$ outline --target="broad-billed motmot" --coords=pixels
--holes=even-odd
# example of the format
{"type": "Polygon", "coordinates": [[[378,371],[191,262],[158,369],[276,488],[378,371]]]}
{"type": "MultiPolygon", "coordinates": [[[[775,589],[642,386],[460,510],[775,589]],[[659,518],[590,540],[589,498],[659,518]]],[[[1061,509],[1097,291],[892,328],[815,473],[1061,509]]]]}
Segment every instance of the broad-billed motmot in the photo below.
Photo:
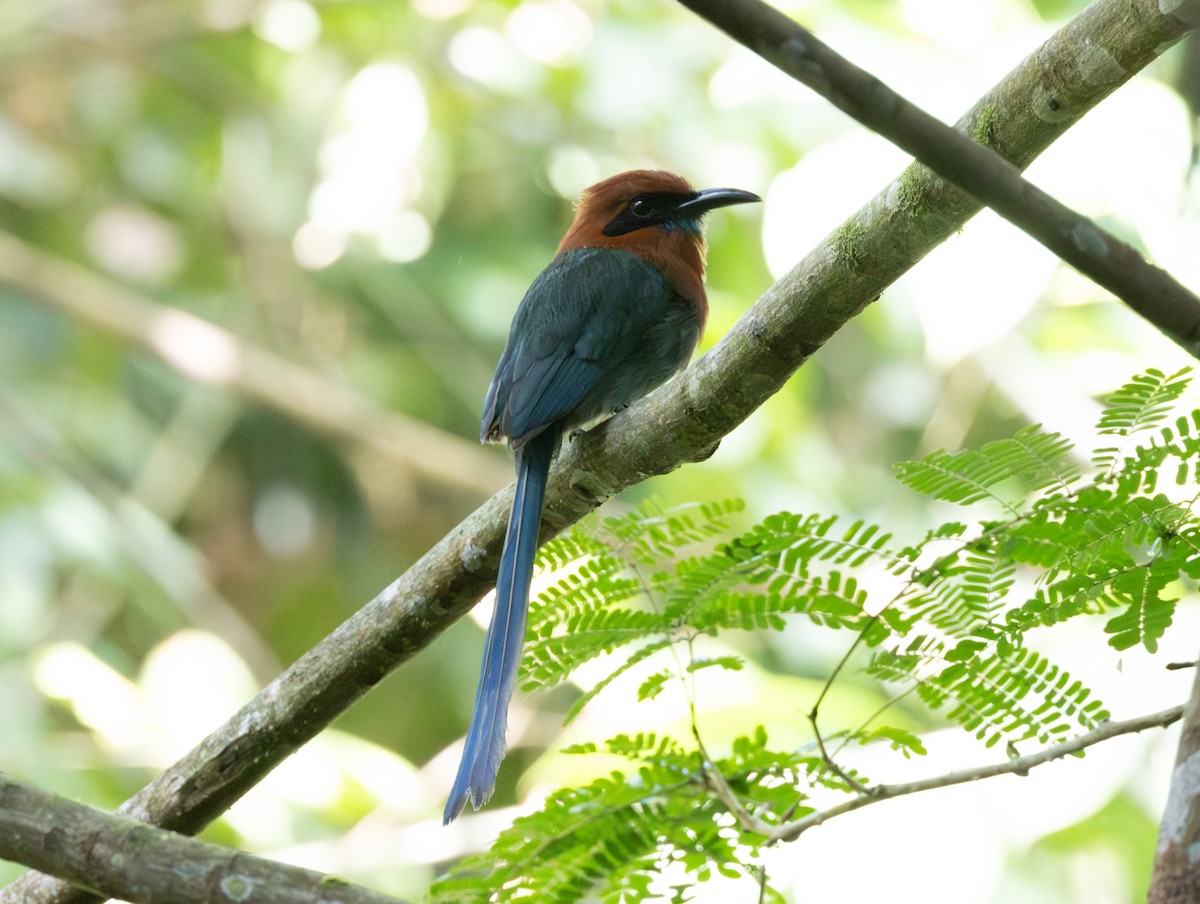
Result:
{"type": "Polygon", "coordinates": [[[526,628],[528,600],[549,466],[564,434],[620,409],[649,392],[689,363],[707,319],[707,301],[703,285],[705,244],[701,228],[702,215],[714,208],[762,200],[750,192],[723,188],[694,191],[683,178],[667,172],[639,170],[615,175],[586,190],[554,260],[534,281],[515,313],[510,333],[485,398],[480,440],[507,441],[515,454],[517,476],[515,493],[497,578],[495,609],[488,632],[475,705],[458,773],[443,816],[447,824],[459,814],[469,798],[476,810],[490,798],[504,752],[508,705],[514,689],[526,628]]]}

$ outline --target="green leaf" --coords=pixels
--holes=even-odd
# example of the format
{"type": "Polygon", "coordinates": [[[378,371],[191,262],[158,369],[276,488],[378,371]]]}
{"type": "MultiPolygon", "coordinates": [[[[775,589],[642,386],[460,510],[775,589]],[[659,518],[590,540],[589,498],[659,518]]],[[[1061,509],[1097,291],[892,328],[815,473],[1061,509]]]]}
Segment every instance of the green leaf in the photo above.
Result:
{"type": "Polygon", "coordinates": [[[651,675],[641,683],[638,689],[637,698],[640,701],[655,699],[665,686],[668,681],[675,676],[671,672],[665,671],[660,671],[651,675]]]}
{"type": "MultiPolygon", "coordinates": [[[[1168,415],[1174,402],[1180,397],[1190,383],[1191,368],[1185,367],[1170,375],[1152,368],[1134,377],[1109,397],[1096,427],[1098,433],[1124,439],[1154,428],[1168,415]]],[[[1092,462],[1097,469],[1107,470],[1113,467],[1120,450],[1120,445],[1098,448],[1093,455],[1092,462]]]]}
{"type": "Polygon", "coordinates": [[[903,754],[906,759],[914,755],[921,756],[927,755],[927,751],[921,739],[915,734],[907,730],[891,726],[880,726],[870,731],[859,734],[856,738],[861,744],[865,744],[880,740],[886,740],[892,749],[903,754]]]}
{"type": "Polygon", "coordinates": [[[687,667],[687,671],[693,673],[703,669],[715,667],[731,671],[741,671],[745,665],[745,661],[742,657],[731,655],[718,657],[696,659],[690,662],[687,667]]]}
{"type": "Polygon", "coordinates": [[[628,561],[646,565],[657,565],[673,559],[685,548],[708,540],[715,536],[729,534],[731,517],[745,509],[742,499],[729,499],[712,502],[688,504],[665,510],[653,500],[647,500],[625,515],[607,518],[603,521],[603,532],[618,543],[628,561]]]}
{"type": "Polygon", "coordinates": [[[1027,491],[1039,491],[1051,485],[1065,490],[1078,478],[1078,470],[1067,457],[1073,445],[1060,434],[1046,432],[1036,425],[1021,429],[1013,438],[989,443],[980,449],[955,452],[936,451],[918,460],[896,464],[896,473],[901,482],[915,490],[935,498],[966,506],[989,497],[1012,511],[1014,503],[995,492],[998,485],[1009,481],[1018,482],[1027,491]]]}
{"type": "Polygon", "coordinates": [[[1125,436],[1152,428],[1157,425],[1170,410],[1172,403],[1178,400],[1189,384],[1191,368],[1185,367],[1168,376],[1158,369],[1151,368],[1133,378],[1109,396],[1096,427],[1098,434],[1125,436]]]}
{"type": "Polygon", "coordinates": [[[1109,642],[1118,651],[1140,644],[1150,653],[1157,652],[1157,643],[1172,622],[1177,599],[1163,599],[1161,592],[1176,576],[1170,571],[1149,566],[1139,566],[1117,576],[1112,583],[1112,596],[1125,606],[1124,611],[1107,622],[1104,630],[1112,636],[1109,642]]]}

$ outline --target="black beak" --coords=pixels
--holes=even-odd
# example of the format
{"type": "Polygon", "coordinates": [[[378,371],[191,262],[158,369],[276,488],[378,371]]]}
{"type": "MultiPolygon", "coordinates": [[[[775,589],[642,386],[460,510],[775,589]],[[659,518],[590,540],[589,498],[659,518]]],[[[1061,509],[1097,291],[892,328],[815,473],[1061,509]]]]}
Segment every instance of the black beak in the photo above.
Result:
{"type": "Polygon", "coordinates": [[[670,223],[691,225],[697,229],[700,220],[705,213],[716,208],[737,204],[762,201],[759,196],[743,190],[723,188],[715,188],[688,193],[666,192],[646,192],[636,197],[610,222],[603,228],[603,234],[609,236],[619,236],[651,226],[659,226],[670,223]]]}
{"type": "Polygon", "coordinates": [[[694,196],[675,207],[676,214],[691,217],[698,217],[710,210],[722,207],[745,203],[758,202],[762,200],[758,195],[744,190],[725,188],[714,188],[697,191],[694,196]]]}

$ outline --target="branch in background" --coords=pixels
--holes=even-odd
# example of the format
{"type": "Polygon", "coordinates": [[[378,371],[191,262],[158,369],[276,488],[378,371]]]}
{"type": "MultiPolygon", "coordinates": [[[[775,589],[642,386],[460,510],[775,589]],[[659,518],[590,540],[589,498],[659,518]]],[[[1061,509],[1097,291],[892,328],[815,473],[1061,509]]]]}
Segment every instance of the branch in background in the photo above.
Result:
{"type": "Polygon", "coordinates": [[[1186,712],[1164,814],[1160,826],[1156,857],[1147,900],[1148,904],[1180,904],[1200,900],[1200,670],[1198,670],[1186,712]]]}
{"type": "MultiPolygon", "coordinates": [[[[1148,263],[1135,250],[1021,177],[1018,169],[1000,155],[1005,150],[984,127],[977,136],[983,144],[937,120],[834,51],[788,17],[759,0],[679,0],[684,5],[869,128],[883,136],[1032,236],[1056,255],[1123,300],[1131,308],[1195,356],[1200,358],[1200,299],[1163,270],[1148,263]]],[[[1081,32],[1069,55],[1052,61],[1036,53],[1031,62],[1025,102],[1048,122],[1076,119],[1079,113],[1064,97],[1075,88],[1061,83],[1082,81],[1091,71],[1107,70],[1123,82],[1135,73],[1121,53],[1119,33],[1084,34],[1087,10],[1065,29],[1081,32]]],[[[1128,2],[1123,28],[1146,26],[1164,29],[1164,39],[1174,41],[1200,24],[1200,1],[1182,0],[1169,4],[1154,0],[1128,2]]]]}
{"type": "MultiPolygon", "coordinates": [[[[716,347],[676,379],[603,425],[567,444],[551,474],[543,533],[550,536],[590,511],[606,497],[649,477],[708,456],[726,434],[778,389],[836,331],[979,209],[976,202],[920,167],[901,176],[902,192],[890,185],[763,295],[716,347]]],[[[197,832],[400,663],[412,656],[469,609],[493,584],[511,498],[507,490],[478,509],[357,614],[301,658],[223,726],[123,805],[124,814],[184,832],[197,832]]],[[[1178,37],[1180,26],[1168,17],[1128,18],[1129,0],[1098,0],[1000,83],[962,121],[969,132],[986,118],[993,144],[1024,166],[1076,119],[1127,80],[1128,72],[1099,66],[1056,88],[1069,118],[1046,124],[1027,101],[1030,82],[1055,61],[1077,59],[1077,44],[1115,37],[1108,50],[1130,71],[1143,67],[1178,37]]],[[[1,904],[83,902],[92,898],[51,877],[30,875],[0,891],[1,904]]]]}
{"type": "Polygon", "coordinates": [[[253,901],[257,904],[402,904],[396,899],[316,872],[254,856],[159,829],[140,822],[103,813],[56,796],[0,773],[0,858],[42,869],[51,869],[71,881],[85,884],[96,891],[142,904],[189,904],[216,901],[253,901]]]}
{"type": "Polygon", "coordinates": [[[144,504],[135,493],[126,492],[37,413],[27,408],[5,388],[0,386],[0,431],[17,453],[44,470],[58,473],[105,510],[117,529],[113,535],[125,554],[154,581],[190,624],[224,638],[258,677],[266,678],[277,673],[281,662],[242,613],[214,585],[200,556],[183,542],[164,518],[144,504]]]}
{"type": "Polygon", "coordinates": [[[345,439],[395,460],[416,477],[481,496],[489,495],[512,478],[506,463],[471,442],[437,429],[421,421],[384,409],[351,389],[244,340],[186,311],[166,306],[69,261],[42,252],[11,235],[0,232],[0,281],[71,316],[75,319],[146,350],[190,379],[231,390],[244,397],[283,413],[321,433],[345,439]]]}

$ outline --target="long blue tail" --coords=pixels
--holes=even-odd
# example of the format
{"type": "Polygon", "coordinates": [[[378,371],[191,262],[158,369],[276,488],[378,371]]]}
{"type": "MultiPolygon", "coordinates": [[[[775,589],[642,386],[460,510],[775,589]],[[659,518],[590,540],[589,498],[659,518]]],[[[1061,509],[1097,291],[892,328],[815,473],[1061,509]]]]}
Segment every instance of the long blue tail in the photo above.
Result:
{"type": "Polygon", "coordinates": [[[516,453],[517,478],[515,493],[497,579],[495,610],[488,630],[475,705],[456,779],[444,812],[444,825],[456,818],[469,798],[476,810],[491,797],[499,766],[504,756],[508,706],[514,690],[526,631],[529,589],[536,554],[546,481],[559,438],[554,431],[547,431],[532,439],[516,453]]]}

